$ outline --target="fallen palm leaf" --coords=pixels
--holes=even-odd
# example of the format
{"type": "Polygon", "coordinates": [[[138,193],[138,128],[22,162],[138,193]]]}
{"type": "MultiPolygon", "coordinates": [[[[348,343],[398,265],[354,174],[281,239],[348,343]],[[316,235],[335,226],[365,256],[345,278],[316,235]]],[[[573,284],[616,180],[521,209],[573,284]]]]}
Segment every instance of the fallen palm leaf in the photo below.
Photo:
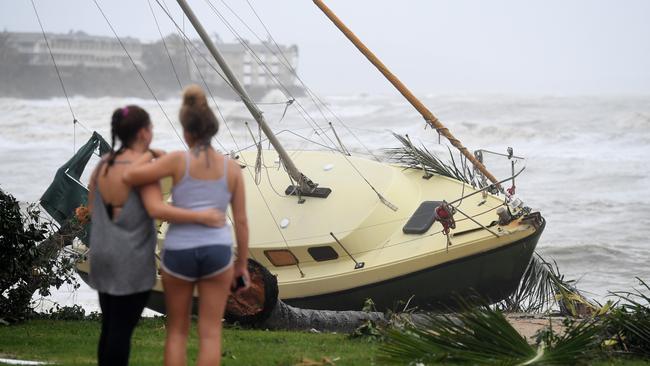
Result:
{"type": "Polygon", "coordinates": [[[386,331],[386,342],[379,352],[379,361],[392,364],[414,364],[419,362],[426,364],[441,362],[464,363],[479,365],[556,365],[577,364],[589,359],[593,348],[598,344],[596,335],[599,329],[595,322],[591,320],[568,324],[565,334],[559,335],[552,332],[536,347],[531,345],[513,328],[500,311],[484,307],[475,307],[464,311],[453,317],[446,315],[430,316],[428,324],[420,327],[415,326],[402,329],[390,329],[386,331]]]}
{"type": "Polygon", "coordinates": [[[555,306],[559,308],[562,314],[577,317],[597,314],[602,312],[602,307],[585,298],[575,286],[575,281],[565,280],[564,275],[560,273],[557,263],[549,263],[536,253],[524,273],[517,289],[511,296],[496,304],[497,308],[505,312],[516,312],[543,313],[555,306]]]}
{"type": "Polygon", "coordinates": [[[419,148],[414,145],[407,136],[403,136],[393,133],[394,136],[401,142],[403,146],[399,148],[391,148],[384,150],[388,156],[390,161],[403,165],[409,168],[425,170],[425,174],[435,174],[455,179],[468,184],[476,188],[483,188],[484,186],[479,178],[469,166],[463,156],[460,157],[460,169],[458,166],[451,150],[449,150],[449,155],[451,160],[449,163],[445,163],[425,147],[419,148]]]}
{"type": "MultiPolygon", "coordinates": [[[[636,290],[636,292],[615,292],[611,294],[619,299],[620,305],[610,311],[605,320],[605,324],[606,333],[609,337],[608,342],[614,347],[622,351],[632,353],[646,355],[650,355],[650,296],[643,293],[643,290],[636,290]]],[[[650,292],[650,288],[647,283],[637,277],[637,279],[645,291],[650,292]]]]}

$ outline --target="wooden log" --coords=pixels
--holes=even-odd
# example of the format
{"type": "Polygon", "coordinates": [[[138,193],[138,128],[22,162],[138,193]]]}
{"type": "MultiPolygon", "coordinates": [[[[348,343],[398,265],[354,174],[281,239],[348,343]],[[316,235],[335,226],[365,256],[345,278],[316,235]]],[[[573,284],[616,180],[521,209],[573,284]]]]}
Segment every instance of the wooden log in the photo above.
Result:
{"type": "Polygon", "coordinates": [[[225,318],[227,322],[253,326],[264,322],[270,316],[278,301],[278,287],[276,277],[272,274],[263,266],[253,259],[248,259],[248,269],[250,274],[251,284],[249,289],[237,295],[231,295],[227,302],[225,313],[225,318]]]}
{"type": "MultiPolygon", "coordinates": [[[[249,260],[249,269],[252,281],[251,289],[237,296],[231,296],[228,301],[226,312],[226,321],[256,328],[275,330],[296,330],[326,332],[352,332],[369,321],[379,325],[411,323],[415,325],[426,326],[429,318],[433,314],[419,313],[386,314],[379,312],[353,311],[339,311],[304,309],[298,308],[288,305],[278,298],[278,292],[277,279],[264,266],[253,260],[249,260]]],[[[552,317],[542,314],[510,313],[505,316],[513,327],[528,340],[531,344],[535,342],[535,334],[540,330],[552,324],[554,331],[563,332],[562,317],[552,317]]]]}
{"type": "MultiPolygon", "coordinates": [[[[231,295],[228,300],[225,314],[225,318],[228,323],[236,323],[257,328],[293,330],[309,330],[345,332],[350,332],[367,321],[382,323],[386,322],[385,315],[379,312],[318,310],[297,308],[286,304],[278,298],[278,291],[277,278],[268,271],[264,266],[249,258],[248,268],[251,275],[251,285],[250,289],[238,295],[231,295]]],[[[412,320],[417,321],[418,316],[413,316],[412,320]]]]}

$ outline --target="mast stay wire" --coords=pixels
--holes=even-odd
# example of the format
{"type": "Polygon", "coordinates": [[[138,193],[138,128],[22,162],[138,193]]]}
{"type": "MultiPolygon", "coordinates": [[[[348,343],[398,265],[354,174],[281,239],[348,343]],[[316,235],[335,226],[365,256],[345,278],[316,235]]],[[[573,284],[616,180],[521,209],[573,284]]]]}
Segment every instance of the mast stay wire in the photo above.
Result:
{"type": "MultiPolygon", "coordinates": [[[[225,16],[219,12],[210,0],[206,0],[209,4],[215,14],[222,20],[237,39],[255,58],[257,64],[264,68],[265,74],[269,76],[280,89],[285,96],[291,102],[286,102],[285,113],[287,108],[294,102],[297,104],[297,111],[301,116],[314,130],[319,136],[324,143],[328,143],[319,135],[318,130],[326,137],[333,146],[337,146],[335,142],[328,136],[326,132],[310,114],[307,110],[301,103],[288,89],[270,69],[268,66],[246,42],[239,32],[237,32],[233,25],[225,19],[225,16]],[[312,122],[316,127],[311,126],[312,122]],[[310,123],[307,118],[312,121],[310,123]]],[[[275,52],[257,34],[224,0],[220,0],[223,4],[248,30],[268,51],[277,58],[280,63],[292,72],[292,67],[285,65],[275,52]]]]}
{"type": "MultiPolygon", "coordinates": [[[[291,74],[298,78],[297,74],[276,43],[276,47],[280,50],[280,55],[287,63],[286,65],[280,58],[276,52],[272,50],[250,26],[232,9],[225,0],[220,0],[221,2],[244,26],[266,49],[279,60],[291,74]]],[[[277,77],[276,79],[279,85],[297,102],[300,107],[309,117],[322,133],[327,133],[323,129],[290,92],[277,77]]],[[[318,104],[310,94],[308,94],[321,115],[327,122],[327,118],[322,111],[318,104]]],[[[260,59],[260,65],[265,68],[269,76],[276,77],[268,68],[266,64],[262,65],[264,62],[260,59]]],[[[329,135],[328,138],[333,145],[336,146],[333,140],[329,139],[329,135]]],[[[239,34],[237,34],[238,38],[243,39],[239,34]]],[[[252,54],[254,51],[250,48],[249,48],[252,54]]],[[[303,82],[303,86],[307,86],[303,82]]],[[[224,18],[222,14],[221,18],[224,18]]],[[[259,56],[257,56],[258,60],[259,56]]]]}
{"type": "MultiPolygon", "coordinates": [[[[459,204],[460,204],[465,196],[464,191],[465,193],[465,185],[463,185],[459,204]]],[[[270,181],[270,177],[268,172],[268,168],[265,164],[263,167],[267,172],[267,179],[269,179],[269,184],[271,183],[270,181]]],[[[409,240],[402,242],[396,244],[400,244],[412,241],[413,240],[409,240]]],[[[492,208],[485,212],[488,212],[493,210],[496,208],[492,208]]],[[[372,155],[372,152],[368,150],[369,153],[374,157],[375,157],[373,153],[372,155]]],[[[345,126],[343,127],[349,128],[341,121],[340,122],[345,126]]],[[[334,116],[338,118],[332,111],[330,111],[334,116]]],[[[436,233],[430,234],[432,235],[439,234],[440,232],[436,233]]],[[[473,219],[469,215],[467,219],[473,219]]],[[[276,46],[279,50],[279,47],[276,42],[276,46]]],[[[286,57],[282,54],[281,54],[285,59],[286,61],[286,57]]],[[[251,29],[251,33],[256,34],[252,31],[251,29]]],[[[403,220],[406,218],[403,218],[399,220],[403,220]]],[[[274,55],[275,55],[275,53],[271,51],[274,55]]],[[[259,41],[259,39],[261,38],[257,37],[259,41]]],[[[307,86],[303,84],[306,88],[307,86]]],[[[324,103],[323,104],[323,105],[327,106],[324,103]]],[[[270,34],[268,35],[272,37],[270,34]]],[[[251,50],[251,52],[255,52],[253,51],[251,50]]],[[[353,134],[355,137],[357,136],[353,134]]],[[[394,221],[396,220],[392,220],[390,221],[394,221]]],[[[271,187],[273,188],[272,184],[271,187]]],[[[228,5],[226,4],[225,4],[226,6],[228,5]]],[[[323,116],[324,118],[326,117],[324,116],[323,116]]],[[[315,129],[314,132],[316,132],[315,129]]],[[[462,218],[461,221],[463,220],[462,218]]],[[[239,38],[241,38],[240,36],[239,38]]],[[[322,103],[322,101],[320,102],[322,103]]],[[[292,240],[294,240],[293,238],[292,240]]],[[[223,3],[223,0],[222,1],[223,3]]],[[[241,22],[241,19],[240,20],[241,22]]],[[[250,28],[249,29],[250,31],[250,28]]],[[[267,48],[268,50],[268,47],[267,48]]],[[[281,50],[280,51],[281,53],[281,50]]],[[[260,61],[261,63],[261,60],[260,61]]],[[[319,109],[320,111],[320,108],[319,109]]],[[[322,115],[322,112],[321,113],[322,115]]],[[[275,192],[275,189],[274,190],[275,192]]],[[[276,193],[277,195],[277,192],[276,193]]]]}
{"type": "MultiPolygon", "coordinates": [[[[330,109],[326,105],[304,82],[295,71],[270,32],[268,28],[261,19],[249,1],[249,6],[259,21],[265,29],[269,37],[273,42],[278,50],[278,53],[269,47],[268,45],[224,0],[220,0],[224,5],[269,52],[278,58],[279,62],[298,79],[308,92],[309,97],[317,108],[324,120],[328,120],[321,108],[320,105],[324,106],[348,131],[375,160],[380,161],[371,150],[367,148],[354,132],[330,109]],[[314,98],[320,100],[320,104],[314,98]],[[277,57],[279,52],[281,58],[277,57]]],[[[206,0],[212,9],[228,27],[231,32],[235,35],[243,46],[247,47],[251,53],[255,55],[257,59],[257,63],[264,67],[269,75],[274,77],[273,73],[268,68],[268,67],[247,44],[243,38],[216,8],[211,4],[211,0],[206,0]]],[[[319,129],[324,132],[322,127],[311,117],[304,107],[300,104],[299,100],[296,100],[297,104],[301,107],[319,129]]],[[[275,78],[280,86],[290,95],[295,99],[283,84],[275,78]]],[[[326,135],[333,145],[337,146],[334,141],[326,135]]],[[[341,151],[338,147],[335,149],[345,155],[345,151],[341,151]]]]}
{"type": "MultiPolygon", "coordinates": [[[[247,43],[241,35],[219,10],[217,10],[210,0],[205,0],[214,13],[222,20],[231,33],[235,36],[242,46],[244,46],[256,60],[256,63],[265,69],[265,73],[281,88],[283,93],[287,98],[291,97],[290,101],[295,101],[299,107],[297,110],[308,124],[325,143],[327,143],[322,136],[311,124],[307,119],[308,116],[312,122],[330,142],[335,147],[330,149],[341,152],[344,156],[346,154],[339,150],[335,142],[329,137],[326,132],[314,119],[307,111],[301,103],[291,93],[273,73],[268,66],[247,43]]],[[[277,58],[277,54],[265,44],[257,34],[234,12],[230,6],[222,0],[222,2],[239,21],[273,54],[277,58]]],[[[291,70],[291,66],[283,65],[291,70]]],[[[321,111],[321,115],[327,120],[327,119],[321,111]]],[[[381,198],[383,203],[383,197],[379,197],[381,198]]],[[[318,109],[318,104],[315,103],[318,109]]]]}
{"type": "MultiPolygon", "coordinates": [[[[203,58],[206,63],[224,80],[226,84],[235,94],[239,95],[226,78],[209,61],[192,42],[187,35],[184,30],[182,30],[171,14],[170,10],[165,1],[161,4],[159,0],[155,0],[159,6],[172,22],[183,39],[190,41],[185,44],[187,53],[192,61],[201,79],[209,94],[212,101],[213,102],[218,113],[224,123],[235,146],[238,151],[240,150],[239,146],[229,125],[218,104],[216,101],[212,92],[192,53],[192,50],[187,47],[188,43],[193,46],[196,53],[203,58]]],[[[224,150],[224,152],[227,150],[224,145],[217,141],[224,150]]],[[[242,159],[247,166],[248,164],[245,158],[242,155],[242,159]]]]}
{"type": "MultiPolygon", "coordinates": [[[[310,125],[313,123],[316,127],[311,127],[315,129],[320,129],[323,134],[329,139],[333,146],[337,146],[325,133],[320,126],[301,104],[299,100],[297,100],[287,88],[273,73],[268,66],[259,56],[234,27],[214,5],[211,0],[205,0],[205,1],[218,18],[223,22],[231,33],[235,36],[237,40],[254,58],[258,65],[265,69],[265,72],[270,78],[281,90],[285,97],[285,98],[294,100],[298,107],[298,111],[306,122],[310,125]]],[[[325,140],[321,135],[321,139],[327,144],[325,140]]]]}
{"type": "Polygon", "coordinates": [[[166,42],[159,25],[158,20],[155,14],[153,7],[151,3],[151,0],[147,0],[152,15],[157,29],[160,36],[165,50],[170,62],[172,70],[175,76],[179,86],[181,90],[183,87],[176,69],[166,42]]]}
{"type": "Polygon", "coordinates": [[[187,151],[188,147],[185,141],[181,137],[176,128],[159,101],[153,90],[147,81],[130,54],[121,39],[118,35],[111,23],[102,9],[99,4],[97,0],[93,0],[93,1],[108,25],[114,35],[125,52],[132,64],[135,69],[147,88],[166,118],[172,128],[174,132],[187,151]]]}
{"type": "MultiPolygon", "coordinates": [[[[194,49],[195,51],[206,63],[225,83],[231,90],[241,98],[243,97],[237,91],[230,83],[228,79],[223,75],[219,69],[211,63],[209,59],[204,55],[192,41],[183,29],[178,24],[173,17],[165,1],[163,0],[164,6],[160,2],[160,0],[154,0],[172,22],[184,41],[187,40],[186,44],[190,44],[194,49]]],[[[198,70],[198,65],[194,62],[194,63],[198,70]]],[[[186,49],[189,50],[189,47],[186,49]]]]}
{"type": "MultiPolygon", "coordinates": [[[[319,103],[343,126],[368,153],[371,156],[377,161],[381,161],[363,142],[339,116],[308,86],[298,74],[284,54],[282,50],[271,33],[270,30],[263,21],[249,0],[245,0],[258,20],[265,30],[270,39],[276,47],[279,53],[285,61],[283,64],[296,78],[307,91],[310,98],[325,120],[328,120],[319,106],[319,103]]],[[[263,41],[262,43],[275,55],[273,52],[263,41]]],[[[255,36],[261,41],[260,37],[255,36]]],[[[250,31],[254,34],[256,33],[250,31]]]]}
{"type": "MultiPolygon", "coordinates": [[[[271,183],[270,178],[268,171],[269,168],[265,165],[263,167],[266,172],[267,178],[268,180],[269,178],[269,183],[277,195],[282,197],[274,188],[271,183]]],[[[461,202],[464,197],[464,189],[465,187],[463,185],[463,192],[462,190],[460,201],[461,199],[461,202]]],[[[397,243],[395,244],[400,244],[412,241],[413,240],[408,240],[403,242],[397,243]]],[[[402,219],[395,220],[391,220],[391,222],[396,221],[403,220],[407,218],[400,218],[402,219]]],[[[493,210],[496,208],[492,208],[485,212],[488,212],[493,210]]],[[[283,235],[283,239],[285,240],[285,244],[287,244],[287,242],[283,235]]],[[[429,234],[432,235],[439,234],[439,232],[437,233],[429,234]]],[[[260,191],[260,195],[261,195],[263,199],[265,197],[263,196],[260,191]]],[[[302,275],[302,272],[299,267],[299,269],[302,275]]],[[[384,224],[389,223],[387,222],[385,223],[381,223],[384,224]]],[[[235,142],[236,144],[236,140],[234,140],[235,142]]],[[[328,147],[326,146],[322,145],[325,147],[328,147]]],[[[266,201],[265,199],[265,203],[267,203],[266,201]]],[[[273,216],[271,212],[272,218],[273,216]]],[[[373,225],[371,226],[375,226],[377,225],[373,225]]],[[[250,171],[249,174],[251,174],[250,171]]],[[[462,218],[461,221],[463,220],[462,218]]],[[[291,132],[290,130],[289,132],[291,132]]],[[[314,132],[316,132],[315,130],[314,132]]],[[[483,214],[482,212],[481,214],[483,214]]],[[[294,240],[293,238],[292,240],[294,240]]],[[[207,87],[207,84],[206,85],[207,87]]],[[[268,209],[268,206],[267,207],[268,209]]],[[[269,210],[270,212],[270,209],[269,210]]]]}
{"type": "MultiPolygon", "coordinates": [[[[183,87],[179,77],[176,72],[175,65],[172,58],[168,48],[165,42],[156,17],[155,13],[151,4],[150,0],[146,0],[150,3],[149,4],[153,16],[156,21],[156,25],[166,50],[168,57],[177,79],[181,92],[183,87]]],[[[202,74],[196,65],[193,57],[191,54],[189,55],[192,59],[206,88],[209,92],[214,103],[214,99],[210,90],[202,74]]],[[[188,70],[189,72],[189,66],[188,53],[190,53],[185,42],[185,38],[179,35],[180,38],[183,39],[184,52],[187,64],[188,70]]],[[[224,151],[228,151],[218,138],[215,135],[213,138],[222,149],[224,151]]],[[[215,101],[215,107],[219,113],[227,128],[228,128],[227,124],[219,108],[215,101]]],[[[165,3],[165,7],[167,6],[165,3]]]]}
{"type": "MultiPolygon", "coordinates": [[[[206,88],[217,111],[227,129],[238,151],[239,147],[233,133],[215,99],[212,91],[209,86],[194,57],[192,54],[192,50],[186,45],[189,44],[194,48],[194,50],[206,63],[225,83],[231,90],[241,98],[243,97],[234,88],[227,79],[209,60],[198,48],[191,40],[184,30],[178,24],[173,17],[169,8],[164,0],[162,4],[159,0],[155,0],[161,9],[174,25],[183,41],[186,54],[192,61],[203,83],[206,88]]],[[[228,151],[224,146],[216,137],[214,138],[224,151],[228,151]]],[[[242,157],[243,162],[248,165],[248,164],[243,156],[242,157]]],[[[183,15],[183,21],[185,19],[183,15]]]]}
{"type": "MultiPolygon", "coordinates": [[[[286,88],[268,69],[268,67],[259,57],[225,18],[214,6],[210,0],[205,0],[213,11],[225,24],[242,45],[248,49],[258,60],[258,64],[266,69],[270,76],[276,81],[291,97],[291,93],[286,88]]],[[[346,161],[375,193],[383,204],[393,211],[397,211],[398,207],[393,204],[380,193],[368,180],[347,156],[337,148],[335,149],[341,153],[341,154],[346,161]]],[[[332,144],[337,146],[329,136],[325,134],[332,144]]],[[[302,107],[299,101],[297,101],[298,106],[302,107]]],[[[314,121],[314,122],[320,129],[320,126],[314,121]]]]}
{"type": "MultiPolygon", "coordinates": [[[[219,106],[214,97],[213,93],[200,69],[196,60],[192,54],[192,50],[186,48],[187,53],[192,61],[203,83],[207,90],[214,105],[230,136],[235,146],[237,152],[243,151],[239,146],[229,125],[219,106]]],[[[164,0],[162,0],[165,7],[157,0],[155,0],[175,26],[180,34],[182,35],[183,40],[187,39],[195,47],[195,51],[204,58],[204,61],[209,64],[209,61],[200,52],[192,43],[185,31],[180,28],[175,20],[171,15],[169,8],[164,0]]],[[[216,68],[212,67],[233,91],[238,94],[228,81],[216,68]]],[[[249,164],[244,156],[239,155],[246,166],[249,166],[249,164]]],[[[228,152],[224,145],[219,142],[215,136],[215,138],[222,148],[224,152],[228,152]]]]}
{"type": "MultiPolygon", "coordinates": [[[[203,57],[206,62],[226,83],[233,91],[243,99],[241,95],[237,92],[223,75],[215,68],[192,42],[184,31],[180,28],[175,20],[171,15],[165,2],[165,8],[160,2],[160,0],[155,0],[159,6],[165,13],[175,26],[189,42],[188,43],[193,45],[200,56],[203,57]]],[[[278,225],[278,221],[273,213],[267,200],[258,185],[255,185],[259,195],[264,203],[271,218],[287,249],[289,249],[288,242],[281,229],[278,225]]],[[[201,73],[196,62],[189,51],[190,56],[192,59],[213,101],[217,107],[217,109],[229,132],[238,151],[239,147],[222,113],[215,101],[211,91],[201,73]]],[[[301,276],[306,276],[297,262],[296,266],[301,276]]],[[[243,155],[240,155],[240,156],[248,168],[249,165],[243,155]]],[[[246,169],[252,179],[255,179],[250,169],[246,169]]]]}
{"type": "MultiPolygon", "coordinates": [[[[172,22],[183,40],[184,50],[186,58],[186,62],[188,62],[188,72],[189,70],[189,60],[187,60],[188,56],[191,60],[208,92],[213,103],[236,147],[238,151],[240,149],[227,121],[214,97],[213,93],[203,75],[193,55],[186,42],[186,37],[189,41],[184,29],[181,29],[171,15],[169,8],[164,0],[162,0],[165,7],[157,0],[156,1],[159,6],[172,22]]],[[[225,153],[228,151],[216,136],[213,139],[219,144],[225,153]]],[[[266,200],[258,186],[258,193],[261,198],[266,204],[266,200]]],[[[243,155],[240,156],[248,168],[248,163],[243,155]]],[[[271,218],[275,221],[275,218],[269,210],[271,218]]],[[[250,169],[246,169],[250,176],[251,174],[250,169]]],[[[235,221],[229,215],[229,219],[233,222],[235,221]]],[[[226,85],[231,86],[225,79],[226,85]]],[[[288,244],[285,239],[285,244],[288,248],[288,244]]],[[[256,259],[254,255],[251,252],[251,256],[256,259]]],[[[300,273],[304,275],[300,268],[299,269],[300,273]]],[[[184,15],[181,16],[184,22],[184,15]]],[[[215,68],[215,72],[219,73],[215,68]]],[[[197,48],[197,52],[200,53],[197,48]]],[[[267,208],[269,207],[267,203],[267,208]]]]}
{"type": "Polygon", "coordinates": [[[68,94],[59,69],[52,51],[46,33],[35,4],[34,0],[30,0],[35,14],[44,39],[50,56],[52,61],[57,75],[69,109],[73,119],[73,153],[76,152],[76,125],[79,124],[88,132],[91,132],[88,128],[78,121],[73,110],[68,94]]]}

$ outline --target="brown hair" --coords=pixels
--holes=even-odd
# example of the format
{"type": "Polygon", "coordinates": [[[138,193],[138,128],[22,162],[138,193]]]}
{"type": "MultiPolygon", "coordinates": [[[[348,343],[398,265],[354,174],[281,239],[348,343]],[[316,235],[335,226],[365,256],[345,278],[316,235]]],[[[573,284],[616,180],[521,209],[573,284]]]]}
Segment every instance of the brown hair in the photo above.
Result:
{"type": "Polygon", "coordinates": [[[151,123],[149,115],[143,108],[135,105],[130,105],[122,108],[118,108],[113,112],[111,120],[111,151],[107,163],[106,173],[114,163],[116,156],[134,143],[137,137],[138,132],[143,128],[148,127],[151,123]],[[120,141],[121,145],[119,149],[115,151],[115,146],[116,138],[120,141]]]}
{"type": "Polygon", "coordinates": [[[200,145],[209,145],[212,138],[217,134],[219,127],[218,119],[210,108],[205,94],[199,85],[190,85],[184,89],[182,105],[179,114],[179,118],[185,132],[187,132],[194,142],[200,145]]]}

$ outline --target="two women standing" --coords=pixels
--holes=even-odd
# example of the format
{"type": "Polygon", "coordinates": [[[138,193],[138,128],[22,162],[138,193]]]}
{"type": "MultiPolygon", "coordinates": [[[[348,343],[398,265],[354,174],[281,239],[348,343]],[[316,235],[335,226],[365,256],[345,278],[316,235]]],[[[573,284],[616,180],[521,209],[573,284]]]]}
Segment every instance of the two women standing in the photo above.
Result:
{"type": "MultiPolygon", "coordinates": [[[[213,149],[209,143],[218,130],[218,121],[209,107],[204,92],[197,86],[189,86],[184,93],[180,116],[185,139],[190,149],[162,155],[148,149],[151,137],[150,123],[124,123],[125,129],[135,131],[135,140],[117,135],[125,147],[103,159],[93,176],[95,182],[91,182],[91,192],[96,190],[99,194],[88,200],[98,206],[92,212],[93,227],[91,233],[91,281],[100,293],[100,304],[104,293],[117,297],[131,309],[131,317],[121,317],[117,322],[128,331],[127,347],[130,342],[130,334],[139,317],[155,278],[154,258],[155,230],[152,219],[146,214],[170,221],[161,262],[167,314],[167,336],[165,344],[165,365],[186,365],[186,347],[194,288],[199,288],[199,329],[200,347],[198,365],[219,365],[221,353],[221,322],[230,290],[240,276],[248,284],[247,260],[248,256],[248,229],[245,209],[244,186],[240,165],[213,149]],[[162,201],[158,182],[169,175],[174,183],[172,191],[173,207],[165,205],[162,201]],[[233,262],[233,240],[230,226],[223,226],[223,214],[230,204],[237,248],[237,259],[233,262]],[[112,188],[121,185],[122,189],[114,195],[106,195],[112,188]],[[111,173],[112,180],[100,178],[111,173]],[[130,187],[139,187],[140,196],[130,187]],[[122,247],[127,241],[131,246],[122,247]],[[157,202],[149,198],[156,196],[157,202]]],[[[125,363],[102,363],[103,345],[110,342],[110,337],[104,337],[103,325],[98,354],[101,364],[128,364],[128,347],[125,363]]],[[[106,313],[102,304],[105,322],[111,323],[110,308],[106,313]]],[[[128,107],[125,117],[138,107],[128,107]]]]}

